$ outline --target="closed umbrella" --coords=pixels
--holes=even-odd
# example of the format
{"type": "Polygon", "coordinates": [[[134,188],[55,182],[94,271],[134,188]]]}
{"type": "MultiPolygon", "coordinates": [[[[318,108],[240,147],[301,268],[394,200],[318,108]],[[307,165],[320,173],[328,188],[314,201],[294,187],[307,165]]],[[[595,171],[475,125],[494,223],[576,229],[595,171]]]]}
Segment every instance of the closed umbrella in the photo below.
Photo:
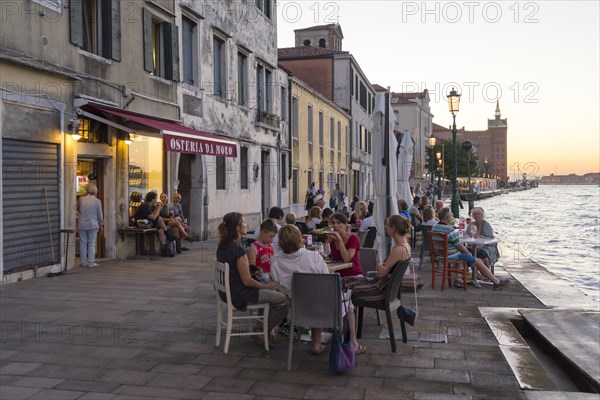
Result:
{"type": "Polygon", "coordinates": [[[374,149],[373,154],[375,178],[374,181],[374,217],[377,230],[377,238],[374,247],[379,249],[379,254],[383,256],[387,255],[387,251],[385,231],[385,219],[387,218],[388,206],[390,215],[398,213],[396,193],[397,171],[396,152],[397,142],[393,133],[394,117],[390,112],[386,117],[386,98],[385,93],[377,93],[376,98],[375,109],[372,118],[373,126],[372,130],[374,139],[374,149]],[[386,121],[389,128],[389,144],[387,158],[385,155],[385,133],[386,121]]]}
{"type": "Polygon", "coordinates": [[[410,190],[409,177],[412,165],[413,157],[413,148],[414,146],[410,132],[406,130],[401,141],[398,158],[397,177],[397,199],[404,199],[410,206],[412,203],[412,195],[410,190]]]}

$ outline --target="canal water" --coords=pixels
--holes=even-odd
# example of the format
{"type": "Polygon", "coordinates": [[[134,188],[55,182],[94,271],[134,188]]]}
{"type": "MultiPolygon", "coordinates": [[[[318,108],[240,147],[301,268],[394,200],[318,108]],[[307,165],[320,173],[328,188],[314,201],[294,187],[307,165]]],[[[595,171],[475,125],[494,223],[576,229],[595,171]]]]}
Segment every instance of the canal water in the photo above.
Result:
{"type": "Polygon", "coordinates": [[[491,223],[497,238],[501,240],[500,248],[502,256],[517,261],[524,256],[533,260],[561,278],[570,282],[584,292],[600,301],[600,187],[592,185],[541,185],[537,188],[505,194],[482,200],[476,201],[475,205],[484,208],[487,221],[491,223]]]}

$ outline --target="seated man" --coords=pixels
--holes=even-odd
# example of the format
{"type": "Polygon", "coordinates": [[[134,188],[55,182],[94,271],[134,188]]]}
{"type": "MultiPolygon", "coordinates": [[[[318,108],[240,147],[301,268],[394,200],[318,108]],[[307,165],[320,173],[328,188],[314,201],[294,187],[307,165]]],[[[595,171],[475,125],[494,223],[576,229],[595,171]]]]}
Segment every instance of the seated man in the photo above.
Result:
{"type": "Polygon", "coordinates": [[[374,204],[373,202],[369,202],[368,207],[368,216],[362,220],[362,222],[359,229],[359,232],[366,232],[371,227],[376,227],[375,222],[375,220],[373,212],[374,204]]]}
{"type": "Polygon", "coordinates": [[[481,274],[490,280],[494,285],[494,289],[498,289],[508,284],[509,280],[496,278],[489,269],[488,269],[480,258],[474,258],[464,245],[460,243],[458,232],[455,228],[450,225],[452,219],[452,215],[448,207],[443,207],[438,214],[440,222],[432,227],[432,232],[440,232],[448,235],[448,260],[462,260],[466,261],[469,268],[477,267],[481,274]]]}
{"type": "Polygon", "coordinates": [[[145,200],[136,210],[134,215],[134,219],[136,222],[142,220],[148,220],[151,224],[153,228],[157,228],[157,232],[161,246],[161,251],[162,255],[166,255],[166,232],[167,228],[163,220],[159,215],[162,204],[157,201],[157,193],[152,191],[147,193],[145,200]]]}
{"type": "Polygon", "coordinates": [[[419,207],[421,204],[421,199],[419,196],[415,196],[413,200],[413,204],[410,208],[409,211],[410,217],[411,215],[411,220],[414,219],[414,223],[416,229],[422,223],[423,219],[423,218],[420,211],[419,212],[419,207]]]}

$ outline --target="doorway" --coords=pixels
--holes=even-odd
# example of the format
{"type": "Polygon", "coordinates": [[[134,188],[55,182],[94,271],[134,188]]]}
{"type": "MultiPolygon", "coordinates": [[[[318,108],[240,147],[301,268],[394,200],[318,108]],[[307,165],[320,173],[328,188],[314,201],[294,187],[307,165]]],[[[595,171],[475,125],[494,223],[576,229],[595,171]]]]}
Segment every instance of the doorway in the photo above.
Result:
{"type": "MultiPolygon", "coordinates": [[[[77,162],[76,179],[76,226],[78,226],[79,216],[79,201],[80,197],[85,196],[87,184],[92,183],[96,184],[98,191],[97,197],[101,200],[103,215],[106,215],[105,210],[106,199],[104,199],[104,168],[104,159],[96,158],[78,158],[77,162]]],[[[106,241],[104,232],[98,232],[96,243],[95,258],[106,258],[106,241]]],[[[76,237],[76,247],[75,245],[76,256],[80,255],[79,231],[77,228],[76,237]]]]}

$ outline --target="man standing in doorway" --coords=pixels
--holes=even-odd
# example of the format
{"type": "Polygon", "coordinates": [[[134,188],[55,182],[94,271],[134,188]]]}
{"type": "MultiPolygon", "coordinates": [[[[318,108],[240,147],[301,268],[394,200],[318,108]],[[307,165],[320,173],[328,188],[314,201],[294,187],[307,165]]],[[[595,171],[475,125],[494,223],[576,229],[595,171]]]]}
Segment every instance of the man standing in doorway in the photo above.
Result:
{"type": "Polygon", "coordinates": [[[314,198],[318,195],[318,191],[315,187],[315,182],[312,182],[307,190],[306,195],[305,201],[306,205],[305,209],[308,211],[309,210],[314,206],[314,198]]]}

